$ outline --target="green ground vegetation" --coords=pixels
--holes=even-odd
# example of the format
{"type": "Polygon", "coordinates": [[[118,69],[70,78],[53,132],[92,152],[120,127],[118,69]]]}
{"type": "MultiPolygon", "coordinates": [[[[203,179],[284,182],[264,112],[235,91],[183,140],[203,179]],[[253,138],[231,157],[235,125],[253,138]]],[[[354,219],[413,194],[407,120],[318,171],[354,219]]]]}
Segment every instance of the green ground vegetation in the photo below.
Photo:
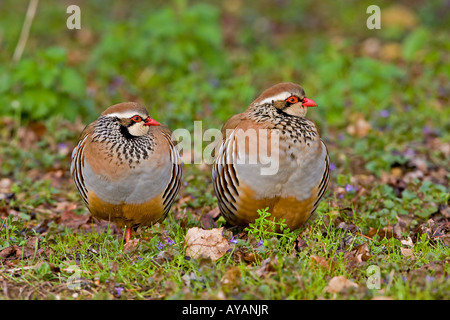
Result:
{"type": "Polygon", "coordinates": [[[28,1],[1,1],[0,7],[0,291],[1,299],[369,299],[378,298],[407,299],[449,299],[450,216],[449,197],[450,160],[449,8],[441,1],[379,1],[382,20],[381,29],[369,30],[366,26],[368,1],[349,1],[345,5],[334,1],[177,1],[142,2],[131,5],[126,1],[81,2],[81,30],[67,30],[66,1],[40,1],[21,60],[13,64],[12,59],[25,17],[28,1]],[[320,107],[309,110],[308,117],[316,122],[328,147],[332,167],[330,184],[313,220],[299,230],[273,230],[266,208],[260,208],[260,219],[246,229],[228,227],[219,215],[210,179],[210,170],[207,164],[184,164],[184,184],[168,218],[160,224],[136,230],[130,245],[123,245],[123,232],[113,225],[90,218],[69,176],[70,155],[84,126],[110,105],[124,101],[137,101],[147,106],[152,117],[174,129],[183,128],[193,131],[195,121],[202,121],[202,129],[219,128],[232,115],[242,111],[264,89],[283,80],[300,83],[320,107]],[[208,228],[224,227],[223,235],[232,248],[216,261],[186,255],[185,232],[193,227],[208,228]],[[367,285],[374,275],[379,279],[378,286],[367,285]]]}

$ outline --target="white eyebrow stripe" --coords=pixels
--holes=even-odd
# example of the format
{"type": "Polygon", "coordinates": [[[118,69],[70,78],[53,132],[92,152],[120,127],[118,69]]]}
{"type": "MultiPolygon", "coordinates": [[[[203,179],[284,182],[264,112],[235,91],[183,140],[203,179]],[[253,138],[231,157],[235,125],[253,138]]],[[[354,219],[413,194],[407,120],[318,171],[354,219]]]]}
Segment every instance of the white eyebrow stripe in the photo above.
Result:
{"type": "Polygon", "coordinates": [[[261,104],[272,103],[272,101],[285,100],[293,94],[289,92],[284,92],[280,93],[274,96],[269,97],[265,99],[258,103],[261,104]]]}
{"type": "Polygon", "coordinates": [[[136,115],[138,115],[142,117],[142,118],[146,118],[148,116],[144,115],[143,115],[136,111],[126,111],[122,112],[117,112],[104,115],[107,117],[111,117],[126,118],[130,118],[136,115]]]}

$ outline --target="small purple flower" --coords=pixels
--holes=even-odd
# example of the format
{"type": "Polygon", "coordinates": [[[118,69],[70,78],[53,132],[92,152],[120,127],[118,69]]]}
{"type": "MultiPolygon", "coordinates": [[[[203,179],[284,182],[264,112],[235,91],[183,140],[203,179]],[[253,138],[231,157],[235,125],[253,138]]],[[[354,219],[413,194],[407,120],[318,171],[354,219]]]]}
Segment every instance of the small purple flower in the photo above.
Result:
{"type": "Polygon", "coordinates": [[[429,276],[427,275],[425,279],[426,279],[426,282],[431,282],[435,280],[435,277],[431,276],[429,276]]]}
{"type": "Polygon", "coordinates": [[[169,245],[171,245],[175,244],[175,241],[173,240],[169,237],[166,239],[166,243],[169,245]]]}
{"type": "Polygon", "coordinates": [[[264,239],[260,239],[257,244],[257,247],[259,247],[264,244],[265,239],[264,241],[264,239]]]}
{"type": "Polygon", "coordinates": [[[345,137],[343,133],[339,133],[338,138],[338,139],[342,141],[343,139],[344,141],[345,137]]]}
{"type": "Polygon", "coordinates": [[[334,171],[336,169],[336,165],[335,164],[331,162],[329,166],[330,170],[330,171],[334,171]]]}
{"type": "Polygon", "coordinates": [[[413,158],[416,154],[416,153],[413,149],[409,148],[407,148],[405,152],[404,151],[403,155],[408,158],[413,158]]]}
{"type": "Polygon", "coordinates": [[[159,242],[157,246],[158,249],[161,250],[164,248],[164,244],[160,242],[159,242]]]}
{"type": "Polygon", "coordinates": [[[229,241],[230,243],[237,244],[238,243],[238,239],[234,238],[236,237],[234,236],[233,235],[229,241]]]}
{"type": "Polygon", "coordinates": [[[120,298],[122,291],[125,289],[122,287],[116,287],[115,290],[116,288],[116,292],[117,296],[119,296],[120,298]]]}
{"type": "Polygon", "coordinates": [[[119,76],[115,76],[112,81],[108,87],[108,92],[110,95],[115,94],[117,90],[124,82],[123,78],[119,76]]]}
{"type": "Polygon", "coordinates": [[[58,150],[64,150],[68,148],[68,145],[66,143],[62,142],[63,143],[59,143],[57,146],[58,150]]]}
{"type": "Polygon", "coordinates": [[[352,185],[348,184],[345,186],[345,191],[349,193],[350,192],[356,191],[356,187],[355,189],[352,185]]]}
{"type": "Polygon", "coordinates": [[[432,131],[430,127],[428,126],[424,126],[422,129],[424,134],[427,135],[429,135],[432,131]]]}
{"type": "Polygon", "coordinates": [[[385,118],[389,117],[390,113],[388,110],[384,109],[385,110],[380,111],[380,116],[384,118],[385,118]]]}

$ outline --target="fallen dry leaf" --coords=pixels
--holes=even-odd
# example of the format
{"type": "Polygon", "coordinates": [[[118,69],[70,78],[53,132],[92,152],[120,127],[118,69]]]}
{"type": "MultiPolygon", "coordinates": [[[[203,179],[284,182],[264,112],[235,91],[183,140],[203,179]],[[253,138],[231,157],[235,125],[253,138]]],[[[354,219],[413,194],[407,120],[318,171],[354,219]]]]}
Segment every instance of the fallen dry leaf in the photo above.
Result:
{"type": "Polygon", "coordinates": [[[222,236],[223,228],[214,229],[206,230],[196,227],[188,229],[185,239],[186,251],[186,255],[190,256],[194,258],[200,255],[207,258],[211,258],[214,262],[224,255],[227,251],[232,249],[227,239],[222,236]]]}
{"type": "Polygon", "coordinates": [[[15,254],[16,251],[14,247],[10,246],[11,247],[7,247],[1,250],[0,251],[0,259],[4,259],[7,258],[12,255],[15,254]]]}
{"type": "Polygon", "coordinates": [[[276,267],[278,264],[278,259],[271,257],[262,261],[260,266],[256,269],[255,274],[259,277],[267,276],[268,275],[276,271],[276,267]]]}
{"type": "Polygon", "coordinates": [[[313,266],[317,265],[325,269],[333,269],[335,265],[335,263],[333,260],[329,259],[319,256],[313,255],[315,256],[311,256],[311,265],[313,266]]]}
{"type": "Polygon", "coordinates": [[[137,247],[139,243],[139,239],[132,239],[128,241],[128,242],[124,244],[123,249],[124,252],[129,253],[135,250],[137,247]]]}
{"type": "Polygon", "coordinates": [[[401,240],[401,243],[404,245],[411,247],[415,246],[414,245],[412,240],[411,237],[408,237],[407,240],[401,240]]]}
{"type": "Polygon", "coordinates": [[[362,137],[360,138],[365,137],[372,128],[370,123],[365,120],[363,116],[359,114],[352,124],[350,124],[347,128],[347,133],[353,136],[362,137]]]}
{"type": "Polygon", "coordinates": [[[328,284],[325,288],[326,291],[330,293],[338,293],[349,288],[357,288],[358,286],[357,284],[349,280],[344,276],[336,276],[331,279],[328,284]]]}
{"type": "Polygon", "coordinates": [[[166,251],[160,251],[154,261],[158,264],[160,265],[167,261],[169,262],[173,260],[174,256],[173,254],[166,251]]]}
{"type": "Polygon", "coordinates": [[[408,257],[413,255],[413,250],[408,248],[405,248],[401,247],[400,249],[403,256],[408,257]]]}
{"type": "Polygon", "coordinates": [[[364,243],[364,244],[357,246],[353,251],[355,255],[356,261],[359,263],[369,260],[372,256],[371,256],[369,247],[367,243],[364,243]]]}
{"type": "Polygon", "coordinates": [[[403,5],[395,4],[383,10],[383,24],[387,27],[399,27],[403,29],[412,29],[418,25],[419,21],[416,14],[412,9],[408,7],[403,5]]]}
{"type": "Polygon", "coordinates": [[[232,267],[228,268],[221,280],[221,284],[231,287],[236,287],[240,285],[241,271],[240,267],[234,266],[230,266],[232,267]]]}
{"type": "Polygon", "coordinates": [[[368,238],[372,238],[376,235],[378,235],[381,239],[385,238],[389,239],[393,237],[397,239],[401,239],[401,233],[402,229],[400,225],[396,224],[392,225],[390,225],[386,226],[381,229],[375,229],[371,227],[370,228],[367,234],[368,238]]]}
{"type": "Polygon", "coordinates": [[[7,178],[1,178],[0,181],[0,193],[9,193],[11,190],[11,186],[13,185],[13,181],[11,179],[7,178]]]}
{"type": "Polygon", "coordinates": [[[299,236],[298,236],[295,242],[294,248],[296,249],[294,250],[301,251],[303,249],[309,248],[306,242],[306,241],[299,236]]]}
{"type": "Polygon", "coordinates": [[[64,225],[67,227],[73,229],[77,229],[82,225],[86,223],[89,219],[89,215],[78,215],[72,211],[67,210],[62,213],[60,217],[56,219],[56,223],[64,225]]]}
{"type": "Polygon", "coordinates": [[[215,208],[204,214],[200,217],[200,222],[201,220],[202,226],[206,229],[211,229],[216,227],[215,219],[219,216],[220,212],[219,208],[215,208]]]}

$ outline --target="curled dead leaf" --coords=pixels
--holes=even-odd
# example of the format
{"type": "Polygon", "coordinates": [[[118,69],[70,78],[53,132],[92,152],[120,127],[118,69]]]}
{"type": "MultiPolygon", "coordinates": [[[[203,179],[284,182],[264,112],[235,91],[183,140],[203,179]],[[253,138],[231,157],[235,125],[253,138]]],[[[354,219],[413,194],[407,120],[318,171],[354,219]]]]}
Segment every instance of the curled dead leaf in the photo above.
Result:
{"type": "Polygon", "coordinates": [[[13,246],[9,246],[11,247],[7,247],[1,250],[0,251],[0,259],[4,259],[7,258],[12,255],[15,254],[16,250],[13,246]]]}
{"type": "Polygon", "coordinates": [[[123,251],[126,253],[129,253],[135,250],[139,244],[139,239],[133,239],[131,240],[130,240],[126,243],[125,243],[123,247],[123,251]]]}
{"type": "Polygon", "coordinates": [[[401,240],[401,243],[404,245],[408,246],[412,248],[414,245],[410,236],[409,238],[408,236],[407,240],[401,240]]]}
{"type": "Polygon", "coordinates": [[[405,248],[401,247],[400,249],[403,256],[408,257],[413,255],[413,250],[409,248],[405,248]]]}
{"type": "Polygon", "coordinates": [[[276,269],[275,269],[278,264],[278,259],[271,257],[272,258],[268,258],[262,261],[260,266],[257,268],[255,272],[257,276],[261,277],[272,273],[275,272],[276,269]]]}
{"type": "Polygon", "coordinates": [[[206,229],[211,229],[216,227],[215,219],[219,216],[220,212],[219,208],[215,208],[206,213],[201,215],[200,220],[202,224],[202,226],[206,229]]]}
{"type": "Polygon", "coordinates": [[[330,293],[338,293],[345,290],[349,288],[358,288],[357,284],[349,280],[344,276],[336,276],[331,279],[328,284],[325,288],[326,291],[330,293]]]}
{"type": "Polygon", "coordinates": [[[311,257],[311,266],[313,266],[317,265],[325,269],[333,269],[335,265],[335,263],[333,260],[325,258],[320,256],[314,256],[316,255],[312,256],[311,257]]]}
{"type": "Polygon", "coordinates": [[[364,244],[357,246],[354,250],[355,257],[357,262],[360,263],[368,260],[373,256],[370,254],[370,250],[369,247],[367,243],[364,243],[364,244]]]}
{"type": "Polygon", "coordinates": [[[185,239],[186,251],[186,255],[190,256],[194,258],[201,256],[208,258],[211,258],[214,262],[224,255],[227,251],[232,249],[227,239],[222,236],[223,228],[224,227],[216,229],[206,230],[195,227],[188,230],[185,239]]]}

